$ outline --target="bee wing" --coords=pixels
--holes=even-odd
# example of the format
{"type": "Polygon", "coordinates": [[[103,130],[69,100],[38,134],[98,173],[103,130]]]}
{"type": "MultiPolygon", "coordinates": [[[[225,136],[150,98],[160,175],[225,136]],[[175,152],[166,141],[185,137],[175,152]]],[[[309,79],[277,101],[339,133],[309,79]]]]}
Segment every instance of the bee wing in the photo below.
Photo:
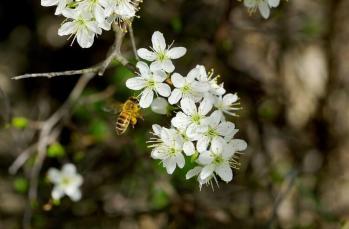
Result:
{"type": "Polygon", "coordinates": [[[108,102],[107,100],[105,106],[102,107],[102,110],[108,113],[112,113],[115,114],[120,113],[121,109],[120,110],[121,104],[121,103],[117,101],[112,100],[108,100],[108,102]]]}

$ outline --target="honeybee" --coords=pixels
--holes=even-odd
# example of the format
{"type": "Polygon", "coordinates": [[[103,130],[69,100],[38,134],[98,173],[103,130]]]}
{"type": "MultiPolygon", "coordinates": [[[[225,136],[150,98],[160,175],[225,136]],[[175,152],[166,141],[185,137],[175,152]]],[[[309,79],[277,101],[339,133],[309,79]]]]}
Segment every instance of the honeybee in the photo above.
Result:
{"type": "Polygon", "coordinates": [[[137,98],[133,97],[130,97],[126,102],[121,105],[121,111],[116,121],[116,132],[118,135],[122,135],[127,129],[130,123],[133,127],[136,125],[137,121],[138,118],[142,118],[141,113],[141,109],[138,102],[137,98]]]}

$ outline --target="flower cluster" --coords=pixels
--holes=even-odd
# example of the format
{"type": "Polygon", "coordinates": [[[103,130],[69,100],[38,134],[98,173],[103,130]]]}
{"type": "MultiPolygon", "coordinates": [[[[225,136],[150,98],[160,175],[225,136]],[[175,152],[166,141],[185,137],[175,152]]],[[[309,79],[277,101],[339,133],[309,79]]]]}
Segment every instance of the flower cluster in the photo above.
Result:
{"type": "Polygon", "coordinates": [[[168,114],[171,106],[177,105],[181,108],[172,119],[170,128],[162,127],[157,124],[153,125],[154,138],[150,141],[152,150],[151,154],[152,158],[161,160],[168,173],[172,174],[176,168],[183,168],[187,160],[191,161],[192,167],[186,175],[187,179],[196,176],[200,186],[204,184],[212,184],[212,180],[217,181],[217,175],[225,182],[230,182],[233,177],[232,167],[236,169],[239,165],[236,154],[246,149],[247,143],[243,140],[233,138],[238,131],[232,122],[228,121],[227,116],[236,116],[235,112],[240,109],[237,94],[226,93],[223,84],[217,84],[218,77],[214,77],[213,71],[208,73],[203,65],[199,65],[192,69],[186,76],[176,73],[172,60],[182,57],[186,52],[186,48],[167,46],[163,34],[157,31],[152,35],[152,45],[151,50],[142,48],[138,50],[139,57],[150,62],[150,66],[146,63],[141,61],[136,64],[140,75],[127,80],[126,86],[133,90],[140,90],[140,105],[143,109],[151,106],[153,111],[162,114],[168,114]],[[191,160],[184,159],[189,156],[191,160]],[[157,97],[154,101],[154,93],[157,97]]]}
{"type": "Polygon", "coordinates": [[[77,173],[75,165],[71,164],[66,164],[62,167],[61,171],[56,169],[57,168],[50,168],[47,175],[50,182],[51,182],[55,185],[51,193],[51,195],[54,200],[58,200],[60,199],[65,195],[69,196],[73,201],[77,201],[81,199],[81,194],[80,189],[79,189],[82,184],[83,180],[82,176],[77,173]]]}
{"type": "Polygon", "coordinates": [[[270,8],[276,8],[280,4],[280,0],[244,0],[244,4],[246,8],[247,7],[251,13],[255,12],[257,9],[258,8],[263,18],[267,19],[270,15],[270,8]]]}
{"type": "Polygon", "coordinates": [[[112,23],[116,21],[126,21],[134,17],[136,13],[139,0],[41,0],[41,6],[56,6],[55,15],[63,15],[66,19],[58,31],[58,35],[63,36],[68,35],[74,37],[73,41],[76,39],[79,45],[83,48],[88,48],[92,46],[95,36],[101,34],[103,30],[110,30],[112,23]]]}

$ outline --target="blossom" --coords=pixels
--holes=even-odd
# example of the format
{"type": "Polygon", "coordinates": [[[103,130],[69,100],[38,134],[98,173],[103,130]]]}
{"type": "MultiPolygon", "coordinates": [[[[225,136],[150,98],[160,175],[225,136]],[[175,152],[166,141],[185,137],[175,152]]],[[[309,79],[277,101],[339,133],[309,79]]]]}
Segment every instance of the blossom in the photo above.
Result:
{"type": "Polygon", "coordinates": [[[60,171],[55,168],[50,168],[48,171],[48,177],[49,181],[53,183],[54,187],[51,193],[52,198],[56,200],[58,200],[65,195],[69,196],[73,201],[77,201],[81,199],[81,194],[80,189],[79,189],[82,184],[83,180],[82,176],[77,173],[75,165],[71,164],[65,164],[60,171]]]}
{"type": "Polygon", "coordinates": [[[63,24],[58,31],[58,35],[62,36],[67,35],[74,35],[73,42],[77,38],[78,44],[83,48],[87,48],[91,47],[94,41],[95,34],[101,34],[102,30],[98,26],[97,22],[93,20],[93,18],[91,14],[85,11],[81,12],[74,10],[68,10],[63,12],[65,16],[71,19],[63,24]]]}
{"type": "Polygon", "coordinates": [[[159,97],[155,99],[154,99],[151,105],[151,110],[155,113],[156,113],[160,114],[165,115],[169,113],[169,105],[166,99],[162,98],[163,97],[159,97]]]}
{"type": "Polygon", "coordinates": [[[167,77],[164,71],[159,70],[153,71],[146,63],[139,61],[136,66],[140,72],[139,76],[126,80],[126,86],[133,90],[143,90],[141,93],[140,105],[142,108],[146,108],[150,106],[153,100],[154,95],[154,91],[162,96],[167,97],[171,94],[171,88],[165,83],[163,83],[167,77]]]}
{"type": "Polygon", "coordinates": [[[280,0],[244,0],[244,5],[252,12],[256,11],[257,7],[263,17],[263,18],[267,19],[270,15],[270,8],[274,8],[278,6],[280,2],[280,0]]]}
{"type": "Polygon", "coordinates": [[[214,179],[217,185],[218,185],[218,182],[216,176],[212,173],[211,175],[204,179],[200,179],[202,178],[199,176],[198,176],[201,172],[203,168],[202,166],[197,166],[187,172],[186,177],[187,180],[193,178],[191,177],[197,176],[197,180],[199,183],[199,188],[201,191],[203,184],[209,185],[213,188],[212,178],[214,179]]]}
{"type": "Polygon", "coordinates": [[[214,173],[221,177],[222,181],[228,182],[232,180],[233,176],[232,170],[229,164],[229,160],[230,160],[234,153],[227,145],[222,139],[214,139],[211,144],[210,151],[206,151],[201,153],[197,161],[204,166],[203,167],[200,173],[200,179],[204,180],[209,177],[214,173]]]}
{"type": "Polygon", "coordinates": [[[233,112],[241,109],[239,106],[240,103],[238,102],[239,98],[236,94],[227,93],[226,95],[217,97],[216,101],[214,104],[214,105],[222,114],[223,116],[223,113],[233,116],[236,116],[235,112],[233,112]]]}
{"type": "Polygon", "coordinates": [[[108,0],[85,0],[81,2],[80,2],[77,8],[75,9],[78,11],[86,11],[92,14],[94,18],[95,18],[97,22],[99,27],[105,29],[105,30],[109,30],[111,26],[111,23],[106,20],[107,16],[105,8],[109,7],[108,6],[108,0]]]}
{"type": "Polygon", "coordinates": [[[192,137],[196,135],[195,134],[198,128],[205,124],[207,120],[207,119],[206,115],[209,113],[212,108],[212,106],[210,102],[204,99],[200,104],[198,108],[197,107],[193,100],[188,98],[185,98],[180,101],[182,111],[184,112],[178,112],[175,117],[171,120],[172,125],[177,128],[182,129],[186,129],[186,133],[188,137],[192,137]]]}
{"type": "Polygon", "coordinates": [[[196,67],[199,71],[200,74],[197,77],[197,78],[201,84],[206,84],[207,89],[208,88],[204,94],[203,95],[205,98],[209,99],[210,102],[213,103],[216,101],[217,96],[219,96],[223,95],[226,91],[224,88],[223,83],[222,84],[218,84],[217,79],[218,81],[219,76],[214,77],[213,74],[214,73],[213,70],[207,74],[207,72],[204,66],[200,65],[197,65],[196,67]]]}
{"type": "Polygon", "coordinates": [[[198,101],[202,98],[202,94],[209,90],[208,85],[207,85],[196,80],[200,73],[197,68],[193,68],[188,74],[186,78],[177,73],[175,73],[171,76],[171,80],[175,88],[172,92],[168,100],[170,104],[174,104],[178,102],[180,99],[185,98],[194,99],[192,100],[198,101]]]}
{"type": "Polygon", "coordinates": [[[172,48],[171,45],[167,46],[166,43],[165,39],[162,33],[158,31],[157,31],[153,33],[152,38],[152,44],[151,51],[147,49],[143,48],[137,50],[137,53],[139,57],[145,60],[153,62],[151,64],[151,68],[158,70],[163,70],[166,72],[170,73],[174,71],[175,67],[172,62],[171,60],[173,59],[177,59],[185,55],[186,51],[186,48],[182,47],[176,47],[172,48]]]}
{"type": "Polygon", "coordinates": [[[153,126],[154,134],[157,137],[151,146],[153,149],[151,153],[152,158],[162,160],[162,164],[166,169],[168,174],[172,174],[177,166],[180,168],[183,168],[185,164],[185,160],[182,153],[183,145],[183,141],[181,137],[177,133],[175,129],[168,129],[157,125],[153,126]]]}
{"type": "Polygon", "coordinates": [[[133,1],[131,0],[105,0],[107,4],[105,8],[106,10],[106,15],[109,16],[113,14],[114,14],[118,15],[116,16],[122,19],[128,19],[135,16],[137,10],[133,1]]]}
{"type": "Polygon", "coordinates": [[[59,15],[62,14],[63,11],[69,3],[73,2],[73,0],[41,0],[41,5],[45,7],[54,6],[58,5],[57,6],[56,11],[55,10],[55,15],[59,15]]]}
{"type": "Polygon", "coordinates": [[[225,140],[229,140],[233,138],[233,137],[237,132],[236,128],[235,130],[235,125],[231,122],[225,121],[221,122],[222,119],[221,114],[219,111],[214,111],[207,120],[207,125],[203,126],[196,131],[194,135],[196,135],[194,137],[197,141],[197,150],[200,152],[206,151],[211,141],[212,141],[218,138],[222,138],[225,140]]]}

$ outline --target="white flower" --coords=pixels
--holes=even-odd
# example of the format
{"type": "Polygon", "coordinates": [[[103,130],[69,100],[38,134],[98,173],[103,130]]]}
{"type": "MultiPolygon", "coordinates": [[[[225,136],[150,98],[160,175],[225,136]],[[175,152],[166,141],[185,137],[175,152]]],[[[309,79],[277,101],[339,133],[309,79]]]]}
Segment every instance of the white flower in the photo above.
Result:
{"type": "Polygon", "coordinates": [[[108,7],[108,0],[85,0],[81,2],[80,2],[76,10],[81,11],[87,11],[90,13],[91,13],[98,23],[98,26],[106,30],[109,30],[111,26],[111,24],[110,22],[106,20],[107,16],[105,8],[108,7]]]}
{"type": "Polygon", "coordinates": [[[154,113],[165,115],[169,113],[169,105],[166,99],[165,99],[161,97],[156,97],[158,98],[154,99],[151,105],[151,108],[154,113]]]}
{"type": "Polygon", "coordinates": [[[165,72],[157,70],[153,71],[149,68],[147,64],[143,62],[138,62],[136,67],[140,70],[140,75],[136,77],[126,80],[126,86],[133,90],[143,90],[141,94],[140,105],[142,108],[146,108],[150,106],[153,100],[154,95],[154,91],[158,93],[162,96],[167,97],[171,94],[171,88],[166,83],[162,83],[166,80],[167,76],[165,72]]]}
{"type": "Polygon", "coordinates": [[[197,176],[197,180],[199,183],[199,187],[201,191],[203,185],[209,185],[214,189],[213,187],[212,178],[214,179],[218,187],[218,182],[215,175],[213,174],[210,176],[202,180],[200,176],[198,176],[201,172],[203,168],[202,166],[197,166],[187,172],[186,177],[187,180],[193,178],[191,177],[197,176]]]}
{"type": "Polygon", "coordinates": [[[224,94],[226,92],[224,88],[223,83],[219,85],[217,82],[219,76],[213,77],[214,73],[212,69],[209,73],[208,75],[205,66],[201,65],[197,65],[196,67],[199,71],[200,73],[197,77],[197,79],[201,82],[205,83],[209,85],[209,91],[211,94],[219,96],[224,94]]]}
{"type": "Polygon", "coordinates": [[[180,99],[185,98],[189,98],[194,100],[195,101],[199,101],[202,97],[203,93],[207,92],[209,89],[208,85],[197,81],[196,79],[200,74],[199,70],[197,68],[193,68],[188,74],[186,78],[177,73],[175,73],[171,76],[171,80],[175,88],[168,99],[170,104],[174,104],[178,102],[180,99]]]}
{"type": "Polygon", "coordinates": [[[244,4],[248,9],[249,7],[250,12],[255,12],[257,9],[258,8],[263,18],[267,19],[270,15],[270,8],[279,6],[280,0],[244,0],[244,4]]]}
{"type": "Polygon", "coordinates": [[[73,0],[41,0],[41,5],[45,7],[53,6],[57,5],[56,12],[55,10],[55,15],[63,14],[62,13],[63,11],[69,3],[73,2],[73,0]]]}
{"type": "Polygon", "coordinates": [[[141,58],[152,62],[151,65],[152,68],[158,70],[163,70],[169,73],[173,72],[175,68],[175,67],[172,62],[171,59],[177,59],[185,55],[186,51],[186,48],[182,47],[177,47],[171,48],[171,45],[169,46],[166,45],[165,39],[162,33],[158,31],[157,31],[153,33],[152,38],[152,47],[150,52],[148,49],[142,48],[137,51],[138,56],[141,58]]]}
{"type": "Polygon", "coordinates": [[[226,95],[217,97],[216,101],[214,104],[214,105],[217,109],[223,113],[233,116],[236,116],[235,112],[233,112],[241,109],[239,106],[241,104],[238,102],[239,98],[236,94],[227,93],[226,95]]]}
{"type": "Polygon", "coordinates": [[[183,168],[185,164],[185,160],[182,153],[183,145],[183,141],[181,137],[177,134],[176,130],[172,129],[162,128],[160,130],[158,125],[154,126],[153,125],[154,135],[159,137],[151,142],[155,143],[149,147],[153,147],[151,154],[152,158],[162,160],[163,165],[166,169],[168,174],[172,174],[177,166],[180,168],[183,168]]]}
{"type": "Polygon", "coordinates": [[[178,112],[175,117],[171,120],[172,125],[177,128],[182,129],[186,129],[186,135],[190,138],[194,136],[196,132],[203,124],[204,126],[207,119],[206,115],[209,113],[212,108],[212,104],[208,101],[204,99],[200,104],[198,109],[197,107],[192,99],[187,98],[183,98],[180,103],[182,108],[183,112],[178,112]]]}
{"type": "Polygon", "coordinates": [[[229,163],[229,161],[232,157],[234,153],[227,145],[222,139],[214,139],[211,144],[210,151],[206,151],[201,153],[197,161],[204,166],[200,173],[200,179],[204,180],[209,177],[214,173],[221,177],[222,181],[229,182],[233,179],[233,173],[229,163]]]}
{"type": "Polygon", "coordinates": [[[48,177],[49,181],[53,183],[54,187],[51,194],[53,199],[57,199],[58,200],[65,195],[69,196],[73,201],[77,201],[81,199],[81,193],[79,188],[82,185],[83,179],[81,175],[77,174],[76,169],[76,167],[72,164],[65,164],[60,171],[54,168],[50,168],[48,172],[48,177]]]}
{"type": "Polygon", "coordinates": [[[136,10],[135,5],[132,0],[106,0],[107,2],[107,6],[105,7],[106,11],[106,15],[109,16],[113,14],[116,14],[117,17],[123,19],[128,19],[134,17],[136,13],[136,10]]]}
{"type": "Polygon", "coordinates": [[[73,20],[71,20],[63,24],[58,31],[58,35],[62,36],[67,35],[74,35],[73,42],[77,38],[78,44],[83,48],[87,48],[91,47],[94,41],[95,34],[101,34],[102,30],[98,26],[97,22],[93,20],[92,15],[86,11],[80,12],[76,10],[67,10],[63,12],[65,16],[73,20]]]}
{"type": "Polygon", "coordinates": [[[212,141],[218,138],[222,138],[226,141],[232,139],[233,137],[238,131],[233,123],[225,121],[221,122],[222,118],[221,116],[221,112],[217,111],[214,111],[207,120],[207,125],[200,127],[196,132],[194,137],[197,141],[197,150],[200,152],[206,151],[211,141],[212,141]]]}

